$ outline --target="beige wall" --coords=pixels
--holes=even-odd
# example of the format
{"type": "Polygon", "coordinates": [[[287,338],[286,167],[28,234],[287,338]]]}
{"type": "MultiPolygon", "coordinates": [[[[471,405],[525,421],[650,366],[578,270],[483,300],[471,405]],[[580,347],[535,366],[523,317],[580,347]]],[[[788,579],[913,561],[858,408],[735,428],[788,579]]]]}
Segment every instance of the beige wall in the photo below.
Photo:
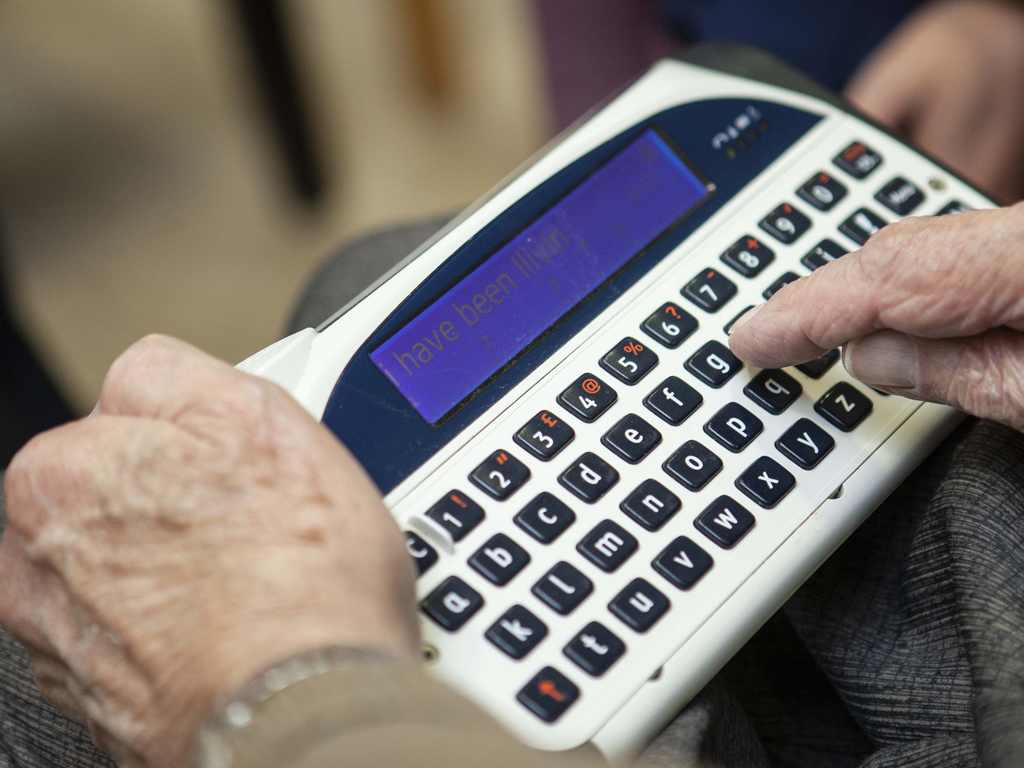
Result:
{"type": "Polygon", "coordinates": [[[234,363],[278,337],[302,280],[333,245],[374,227],[461,208],[498,181],[543,143],[551,125],[527,0],[443,0],[442,9],[455,76],[449,98],[437,103],[418,85],[401,0],[295,0],[288,4],[331,174],[338,182],[322,209],[312,214],[295,205],[254,94],[232,20],[219,0],[8,0],[0,5],[0,202],[20,318],[79,409],[91,408],[107,366],[131,341],[152,330],[176,335],[234,363]]]}

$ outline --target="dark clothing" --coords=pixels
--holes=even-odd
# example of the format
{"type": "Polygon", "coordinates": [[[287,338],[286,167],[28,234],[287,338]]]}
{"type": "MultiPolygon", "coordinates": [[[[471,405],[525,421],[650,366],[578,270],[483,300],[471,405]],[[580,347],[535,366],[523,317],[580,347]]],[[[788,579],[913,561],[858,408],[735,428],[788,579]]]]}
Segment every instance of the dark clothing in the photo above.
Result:
{"type": "Polygon", "coordinates": [[[713,40],[724,40],[748,44],[769,52],[835,91],[841,91],[859,66],[877,45],[916,8],[923,4],[922,0],[745,0],[661,0],[665,16],[682,42],[691,43],[713,40]]]}
{"type": "Polygon", "coordinates": [[[0,247],[0,468],[6,467],[14,453],[34,435],[71,419],[71,412],[37,358],[30,350],[9,311],[7,289],[4,280],[2,251],[0,247]]]}
{"type": "MultiPolygon", "coordinates": [[[[1024,435],[997,424],[970,420],[949,438],[830,559],[656,740],[644,757],[645,764],[658,767],[779,768],[1024,766],[1024,503],[1024,435]]],[[[370,766],[382,763],[324,756],[370,754],[382,734],[402,734],[416,723],[416,765],[461,768],[480,764],[472,758],[500,748],[502,766],[549,766],[551,761],[508,744],[471,708],[452,703],[452,696],[422,681],[404,689],[397,673],[392,686],[373,685],[383,698],[373,704],[392,715],[376,730],[347,725],[345,686],[331,689],[327,678],[311,683],[309,701],[326,710],[311,713],[337,724],[337,740],[322,743],[318,765],[370,766]]],[[[111,764],[91,748],[86,733],[40,700],[20,647],[0,631],[0,768],[94,768],[111,764]]],[[[317,324],[361,290],[367,279],[400,259],[439,225],[435,222],[366,239],[345,250],[324,267],[296,313],[294,329],[317,324]]],[[[314,737],[290,730],[287,744],[302,744],[314,737]]],[[[389,745],[389,756],[403,755],[401,745],[389,745]]],[[[288,760],[274,768],[291,768],[288,760]]]]}

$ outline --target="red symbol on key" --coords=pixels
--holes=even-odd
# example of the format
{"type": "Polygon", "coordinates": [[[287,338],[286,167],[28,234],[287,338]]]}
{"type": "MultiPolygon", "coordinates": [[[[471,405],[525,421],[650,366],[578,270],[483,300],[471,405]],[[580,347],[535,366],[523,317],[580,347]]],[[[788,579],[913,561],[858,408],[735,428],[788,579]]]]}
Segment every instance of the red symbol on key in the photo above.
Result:
{"type": "Polygon", "coordinates": [[[553,418],[550,414],[546,413],[542,413],[541,418],[542,422],[546,425],[553,428],[559,423],[557,419],[553,418]]]}
{"type": "Polygon", "coordinates": [[[499,466],[502,465],[508,461],[508,455],[503,452],[496,457],[496,461],[499,466]]]}
{"type": "Polygon", "coordinates": [[[545,679],[538,682],[538,690],[542,695],[547,696],[560,703],[564,701],[565,697],[557,688],[555,682],[545,679]]]}
{"type": "Polygon", "coordinates": [[[759,243],[756,239],[752,238],[747,238],[747,245],[748,249],[757,249],[760,247],[759,243]]]}
{"type": "Polygon", "coordinates": [[[635,356],[644,350],[643,346],[635,342],[631,342],[624,347],[624,351],[635,356]]]}
{"type": "Polygon", "coordinates": [[[665,308],[665,312],[671,315],[676,318],[680,317],[678,313],[674,306],[669,305],[665,308]]]}
{"type": "Polygon", "coordinates": [[[589,394],[597,394],[601,389],[601,385],[596,379],[588,378],[582,382],[581,386],[584,391],[589,394]]]}
{"type": "Polygon", "coordinates": [[[467,506],[466,502],[459,497],[459,496],[455,494],[451,494],[449,499],[464,510],[467,506]]]}

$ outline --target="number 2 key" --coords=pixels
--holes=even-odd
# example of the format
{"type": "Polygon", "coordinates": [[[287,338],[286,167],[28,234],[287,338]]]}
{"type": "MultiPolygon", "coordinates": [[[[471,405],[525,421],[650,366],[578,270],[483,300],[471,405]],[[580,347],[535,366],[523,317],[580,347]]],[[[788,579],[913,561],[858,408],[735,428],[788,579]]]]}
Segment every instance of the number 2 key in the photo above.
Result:
{"type": "Polygon", "coordinates": [[[495,452],[472,472],[470,478],[473,483],[493,497],[500,500],[506,499],[522,486],[530,477],[530,470],[520,461],[502,449],[495,452]]]}

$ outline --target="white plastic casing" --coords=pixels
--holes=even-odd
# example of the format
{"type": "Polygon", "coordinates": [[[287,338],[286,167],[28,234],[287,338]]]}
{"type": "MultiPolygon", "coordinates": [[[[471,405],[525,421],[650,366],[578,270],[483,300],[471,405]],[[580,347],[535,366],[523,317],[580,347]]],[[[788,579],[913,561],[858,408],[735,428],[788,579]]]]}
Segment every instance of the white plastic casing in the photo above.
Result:
{"type": "MultiPolygon", "coordinates": [[[[541,408],[553,408],[557,394],[587,369],[600,374],[596,361],[624,335],[636,335],[639,322],[664,301],[679,300],[679,288],[705,266],[721,267],[717,256],[743,234],[757,232],[757,222],[781,201],[797,201],[793,191],[855,139],[882,153],[888,170],[860,183],[837,174],[851,193],[832,213],[813,212],[815,232],[791,247],[772,245],[779,257],[772,274],[788,269],[806,275],[798,260],[822,236],[839,240],[835,227],[862,204],[884,214],[871,195],[896,172],[930,188],[925,213],[933,214],[954,198],[978,209],[993,203],[894,138],[822,101],[798,93],[674,61],[661,62],[597,114],[420,249],[383,280],[337,314],[318,334],[309,328],[274,345],[238,366],[283,385],[316,417],[321,417],[340,374],[364,341],[427,276],[510,205],[568,165],[634,125],[666,109],[689,102],[730,97],[772,101],[824,115],[824,119],[560,351],[384,498],[403,527],[416,530],[441,550],[441,561],[419,580],[423,596],[448,575],[459,575],[485,596],[485,606],[463,630],[450,635],[424,619],[424,638],[440,652],[430,670],[474,699],[525,742],[543,749],[566,750],[591,742],[612,761],[626,761],[637,753],[951,430],[963,416],[951,409],[873,395],[876,410],[850,435],[830,429],[838,441],[835,450],[811,473],[786,465],[797,477],[797,488],[773,511],[750,505],[758,524],[741,546],[726,552],[703,540],[716,565],[692,592],[682,593],[655,577],[649,562],[678,534],[696,536],[691,520],[718,494],[738,494],[731,482],[759,455],[777,455],[772,442],[800,416],[816,419],[812,403],[844,375],[839,365],[819,381],[800,377],[806,395],[781,417],[764,414],[765,432],[740,456],[724,454],[725,468],[697,497],[675,487],[684,509],[666,529],[653,535],[626,520],[616,505],[626,491],[651,475],[678,445],[697,434],[717,402],[745,402],[741,389],[750,376],[737,377],[722,390],[700,389],[707,403],[688,434],[654,421],[667,439],[641,467],[617,463],[622,492],[589,508],[560,492],[582,518],[577,531],[544,548],[525,541],[535,560],[505,588],[489,587],[465,562],[496,531],[526,540],[509,520],[538,490],[558,488],[555,477],[580,452],[592,449],[617,416],[592,425],[572,422],[578,437],[555,462],[540,464],[512,443],[512,434],[541,408]],[[613,575],[589,569],[597,593],[569,617],[558,617],[538,604],[528,589],[559,558],[579,562],[573,548],[583,532],[604,518],[615,519],[641,541],[641,550],[613,575]],[[489,520],[456,546],[422,514],[451,487],[470,488],[466,477],[475,465],[497,448],[508,449],[531,466],[533,490],[510,502],[486,504],[489,520]],[[528,604],[551,628],[542,654],[514,662],[484,640],[483,631],[513,603],[528,604]],[[674,608],[648,635],[633,634],[607,614],[606,603],[633,575],[645,577],[671,598],[674,608]],[[594,681],[560,655],[560,648],[590,619],[599,619],[626,641],[629,651],[604,677],[594,681]],[[570,675],[583,691],[580,700],[552,725],[545,724],[515,701],[515,692],[548,662],[570,675]]],[[[677,351],[657,350],[664,365],[678,375],[683,361],[709,338],[726,339],[719,329],[739,308],[760,302],[765,281],[749,282],[730,274],[741,290],[721,316],[700,315],[701,330],[677,351]]],[[[643,387],[616,386],[625,403],[618,413],[643,412],[640,399],[665,371],[656,371],[643,387]]]]}

